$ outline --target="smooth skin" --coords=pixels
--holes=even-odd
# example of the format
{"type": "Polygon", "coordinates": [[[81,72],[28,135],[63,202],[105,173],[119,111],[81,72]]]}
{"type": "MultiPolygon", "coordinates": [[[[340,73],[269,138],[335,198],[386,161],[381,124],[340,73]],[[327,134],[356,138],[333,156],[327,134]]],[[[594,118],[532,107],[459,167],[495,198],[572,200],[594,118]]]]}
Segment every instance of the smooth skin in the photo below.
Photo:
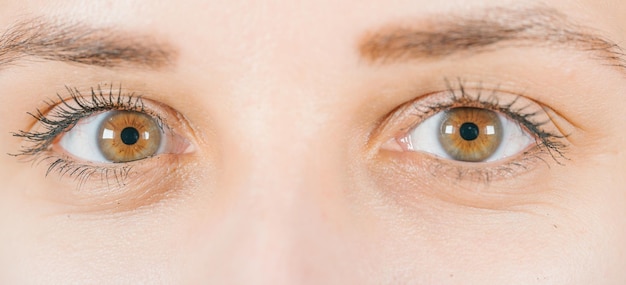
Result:
{"type": "Polygon", "coordinates": [[[554,48],[550,45],[534,44],[383,63],[369,61],[359,48],[364,36],[392,25],[407,25],[423,30],[436,29],[429,21],[459,15],[481,15],[481,11],[497,7],[520,10],[536,7],[558,11],[574,26],[580,26],[618,44],[626,44],[626,1],[483,1],[479,0],[399,1],[2,1],[0,5],[0,30],[26,18],[55,20],[149,37],[174,51],[170,64],[156,67],[127,65],[106,67],[25,57],[0,69],[2,108],[0,118],[0,284],[626,284],[626,118],[626,69],[604,60],[603,54],[591,54],[572,48],[554,48]],[[403,151],[387,144],[402,133],[402,129],[380,124],[402,104],[446,88],[444,78],[461,78],[469,84],[519,94],[549,107],[568,123],[557,123],[568,135],[566,157],[558,162],[545,153],[537,160],[517,158],[524,166],[506,175],[496,171],[489,180],[458,176],[455,171],[430,171],[429,166],[456,167],[460,165],[425,153],[403,151]],[[16,153],[25,142],[11,134],[37,125],[26,113],[48,106],[43,101],[67,96],[65,85],[87,90],[99,84],[112,84],[142,95],[146,101],[167,106],[172,129],[192,145],[188,152],[158,155],[135,163],[124,185],[103,186],[101,178],[81,182],[55,172],[46,176],[47,162],[35,164],[7,154],[16,153]]]}

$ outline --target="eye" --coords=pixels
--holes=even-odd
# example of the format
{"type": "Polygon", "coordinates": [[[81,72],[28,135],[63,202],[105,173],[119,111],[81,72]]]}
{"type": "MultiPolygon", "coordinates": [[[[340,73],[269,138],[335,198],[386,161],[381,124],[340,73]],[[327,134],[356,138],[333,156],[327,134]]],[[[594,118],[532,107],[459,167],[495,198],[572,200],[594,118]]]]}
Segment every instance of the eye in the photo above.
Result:
{"type": "Polygon", "coordinates": [[[134,162],[166,154],[172,154],[159,161],[160,166],[177,163],[180,154],[187,154],[196,151],[190,139],[194,132],[182,115],[167,105],[137,96],[132,93],[124,93],[121,88],[115,90],[111,84],[91,89],[90,95],[83,95],[78,89],[66,87],[70,98],[63,98],[58,94],[59,102],[48,101],[49,109],[44,112],[37,110],[30,114],[37,122],[30,130],[13,133],[15,137],[24,138],[24,143],[20,151],[12,155],[20,157],[28,157],[43,164],[48,164],[46,175],[56,172],[60,177],[69,177],[79,181],[79,187],[88,186],[93,189],[104,187],[108,189],[116,185],[122,188],[127,184],[131,168],[135,177],[138,173],[158,172],[152,163],[144,163],[138,164],[134,162]]]}
{"type": "Polygon", "coordinates": [[[87,161],[103,163],[124,163],[143,159],[164,153],[183,153],[188,146],[184,139],[166,129],[163,129],[158,120],[147,114],[135,111],[121,111],[113,110],[90,116],[79,120],[74,127],[61,136],[58,145],[62,150],[75,157],[87,161]]]}
{"type": "Polygon", "coordinates": [[[551,157],[557,165],[563,165],[562,161],[567,159],[564,154],[568,149],[568,139],[562,130],[575,130],[570,123],[551,108],[516,92],[508,92],[501,90],[497,84],[486,90],[483,83],[467,83],[459,80],[457,88],[445,80],[447,89],[426,94],[403,104],[388,114],[373,137],[380,145],[381,159],[393,159],[395,166],[402,166],[407,175],[420,175],[414,172],[417,166],[427,173],[441,177],[446,175],[466,181],[491,181],[514,177],[533,170],[541,163],[550,163],[546,156],[551,157]]]}
{"type": "Polygon", "coordinates": [[[196,150],[194,142],[195,132],[182,113],[163,103],[137,95],[132,91],[126,92],[111,85],[98,86],[90,90],[90,94],[83,95],[78,89],[66,87],[69,96],[56,95],[58,100],[46,100],[47,108],[28,113],[36,120],[29,130],[16,131],[13,136],[24,139],[21,150],[13,155],[46,167],[42,174],[46,177],[56,174],[60,184],[54,184],[55,191],[45,191],[44,195],[50,195],[50,199],[56,203],[65,204],[77,211],[121,211],[132,210],[172,197],[181,189],[188,189],[190,181],[179,177],[189,175],[193,170],[186,162],[192,161],[196,150]]]}
{"type": "Polygon", "coordinates": [[[471,162],[488,162],[501,160],[519,153],[527,148],[535,142],[533,136],[522,128],[519,123],[505,115],[492,110],[473,107],[455,107],[435,114],[416,126],[404,137],[400,138],[399,142],[406,150],[426,152],[444,158],[458,161],[471,162]]]}

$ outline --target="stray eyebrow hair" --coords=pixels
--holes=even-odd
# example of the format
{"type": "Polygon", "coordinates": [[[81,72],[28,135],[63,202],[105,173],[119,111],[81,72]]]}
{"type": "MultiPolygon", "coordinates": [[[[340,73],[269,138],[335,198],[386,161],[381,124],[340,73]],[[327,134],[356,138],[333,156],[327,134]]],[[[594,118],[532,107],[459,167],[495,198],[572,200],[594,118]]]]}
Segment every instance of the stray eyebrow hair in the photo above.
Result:
{"type": "Polygon", "coordinates": [[[155,69],[159,69],[172,65],[177,53],[168,43],[157,41],[152,37],[146,35],[129,33],[108,28],[95,28],[79,23],[60,23],[48,22],[41,19],[30,19],[17,22],[0,35],[0,69],[4,66],[29,57],[33,57],[47,60],[91,65],[109,68],[125,66],[132,66],[155,69]]]}
{"type": "Polygon", "coordinates": [[[361,57],[373,63],[378,62],[386,63],[400,60],[443,57],[464,52],[483,52],[492,51],[497,48],[516,47],[545,47],[572,48],[593,53],[598,57],[608,61],[609,65],[626,68],[626,60],[621,47],[589,29],[569,22],[563,14],[552,8],[535,8],[516,9],[508,8],[493,8],[477,13],[466,16],[443,15],[421,24],[410,26],[391,26],[378,31],[365,34],[359,43],[358,47],[361,57]]]}

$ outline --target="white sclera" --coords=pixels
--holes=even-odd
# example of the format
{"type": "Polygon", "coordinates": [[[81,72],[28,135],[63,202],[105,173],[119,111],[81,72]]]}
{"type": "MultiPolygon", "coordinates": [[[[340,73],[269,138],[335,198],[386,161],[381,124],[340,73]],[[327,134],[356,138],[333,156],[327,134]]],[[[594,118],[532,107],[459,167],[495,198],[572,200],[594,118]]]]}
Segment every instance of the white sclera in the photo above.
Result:
{"type": "MultiPolygon", "coordinates": [[[[409,150],[426,152],[447,159],[454,159],[446,153],[438,138],[442,122],[445,117],[445,112],[440,112],[427,119],[412,130],[408,135],[406,140],[409,150]]],[[[504,159],[508,157],[513,156],[526,149],[530,144],[534,143],[533,137],[521,128],[519,124],[503,115],[497,114],[498,118],[501,122],[503,134],[501,143],[493,154],[483,162],[489,162],[504,159]]]]}
{"type": "MultiPolygon", "coordinates": [[[[109,117],[110,112],[106,112],[99,114],[81,119],[74,127],[63,135],[58,144],[67,152],[73,156],[85,160],[93,162],[109,163],[110,161],[105,158],[99,149],[98,139],[100,138],[99,130],[105,119],[109,117]]],[[[113,137],[113,133],[107,134],[105,132],[104,136],[109,136],[113,137]]]]}

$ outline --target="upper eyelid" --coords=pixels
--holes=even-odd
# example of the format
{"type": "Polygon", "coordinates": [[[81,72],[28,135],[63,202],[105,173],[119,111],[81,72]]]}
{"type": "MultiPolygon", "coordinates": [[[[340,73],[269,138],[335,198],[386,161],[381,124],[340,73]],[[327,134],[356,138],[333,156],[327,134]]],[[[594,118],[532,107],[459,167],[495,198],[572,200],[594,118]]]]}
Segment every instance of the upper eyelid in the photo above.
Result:
{"type": "MultiPolygon", "coordinates": [[[[511,110],[521,114],[525,117],[531,117],[535,115],[539,115],[544,112],[542,103],[537,102],[525,96],[501,90],[493,89],[489,90],[482,87],[474,88],[468,88],[459,83],[462,86],[456,87],[449,86],[445,91],[433,92],[410,101],[402,108],[402,112],[410,112],[411,108],[416,109],[422,108],[420,120],[422,120],[439,111],[452,108],[459,106],[468,107],[491,108],[497,111],[511,110]],[[435,104],[425,104],[424,101],[432,100],[431,97],[436,95],[446,98],[448,101],[444,103],[438,102],[435,104]],[[512,98],[506,103],[501,102],[502,96],[508,96],[512,98]],[[534,107],[534,110],[528,111],[529,107],[534,107]]],[[[502,112],[508,115],[511,112],[502,112]]]]}

